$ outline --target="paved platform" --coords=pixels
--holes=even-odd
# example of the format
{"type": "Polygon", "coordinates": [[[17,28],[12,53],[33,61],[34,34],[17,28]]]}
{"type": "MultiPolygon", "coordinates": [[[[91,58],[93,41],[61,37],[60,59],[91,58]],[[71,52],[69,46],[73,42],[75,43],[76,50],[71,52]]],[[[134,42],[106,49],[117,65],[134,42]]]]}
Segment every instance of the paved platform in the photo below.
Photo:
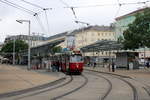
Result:
{"type": "Polygon", "coordinates": [[[110,72],[108,68],[98,67],[92,68],[94,67],[84,67],[84,69],[96,70],[97,71],[105,72],[117,74],[125,76],[128,76],[132,78],[141,82],[150,86],[150,69],[146,68],[138,69],[131,70],[121,69],[116,69],[115,72],[110,72]]]}
{"type": "Polygon", "coordinates": [[[55,81],[63,77],[62,73],[54,72],[47,72],[44,70],[36,71],[30,70],[26,70],[26,67],[17,66],[7,65],[0,64],[0,94],[3,93],[5,93],[15,91],[21,90],[33,87],[44,84],[55,81]]]}

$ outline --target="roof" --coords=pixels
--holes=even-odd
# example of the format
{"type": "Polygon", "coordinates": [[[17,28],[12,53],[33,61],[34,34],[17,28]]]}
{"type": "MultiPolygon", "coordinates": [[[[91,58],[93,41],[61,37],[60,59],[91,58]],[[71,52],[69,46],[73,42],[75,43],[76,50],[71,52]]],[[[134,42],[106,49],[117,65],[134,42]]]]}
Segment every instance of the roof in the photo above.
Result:
{"type": "Polygon", "coordinates": [[[94,43],[81,48],[82,51],[85,52],[92,52],[103,51],[114,50],[118,50],[122,48],[122,45],[117,42],[118,41],[104,40],[100,40],[94,43]]]}
{"type": "MultiPolygon", "coordinates": [[[[13,40],[14,38],[19,39],[24,39],[28,40],[29,35],[12,35],[14,36],[9,36],[5,38],[5,41],[9,40],[13,40]]],[[[46,37],[41,36],[37,35],[33,35],[35,36],[30,36],[32,40],[46,40],[46,37]]]]}
{"type": "MultiPolygon", "coordinates": [[[[39,54],[43,54],[50,53],[52,48],[57,45],[63,42],[64,42],[63,38],[62,40],[56,40],[52,42],[49,42],[45,44],[39,46],[33,47],[31,49],[31,55],[39,54]]],[[[27,55],[27,50],[22,51],[23,54],[26,55],[27,55]]]]}
{"type": "Polygon", "coordinates": [[[61,33],[48,37],[47,40],[55,39],[61,37],[66,36],[68,32],[65,32],[61,33]]]}
{"type": "Polygon", "coordinates": [[[94,26],[90,26],[78,29],[76,29],[70,32],[65,32],[54,35],[47,38],[47,40],[55,39],[61,37],[68,35],[70,35],[78,34],[78,33],[83,31],[84,29],[84,31],[88,30],[92,30],[103,31],[113,31],[114,28],[110,26],[100,26],[96,25],[94,26]],[[69,33],[70,34],[68,34],[68,33],[69,33]]]}
{"type": "Polygon", "coordinates": [[[122,16],[115,18],[115,20],[120,20],[128,16],[134,15],[145,10],[146,9],[150,7],[146,7],[146,8],[139,9],[134,11],[122,16]]]}
{"type": "Polygon", "coordinates": [[[94,26],[90,26],[83,28],[74,30],[72,33],[74,34],[78,34],[78,33],[83,31],[84,29],[84,31],[88,30],[92,30],[103,31],[113,31],[115,29],[113,27],[109,26],[100,26],[96,25],[94,26]]]}

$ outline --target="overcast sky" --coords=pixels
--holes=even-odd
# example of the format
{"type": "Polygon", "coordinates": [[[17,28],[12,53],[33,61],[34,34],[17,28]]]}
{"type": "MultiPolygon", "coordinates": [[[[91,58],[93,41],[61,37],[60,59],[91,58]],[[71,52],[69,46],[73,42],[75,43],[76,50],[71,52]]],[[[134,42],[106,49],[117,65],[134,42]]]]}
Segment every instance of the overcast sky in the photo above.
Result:
{"type": "MultiPolygon", "coordinates": [[[[71,31],[71,30],[86,26],[87,25],[73,23],[76,19],[77,20],[89,23],[92,25],[108,25],[111,23],[115,22],[115,18],[117,17],[128,13],[143,7],[146,5],[142,4],[126,5],[120,7],[120,9],[118,12],[119,7],[118,2],[119,1],[119,3],[130,3],[148,1],[148,0],[24,0],[40,6],[44,8],[52,8],[52,10],[46,10],[47,14],[49,26],[49,32],[48,30],[46,18],[45,13],[42,9],[32,6],[26,3],[21,0],[6,0],[7,1],[12,2],[21,6],[34,12],[40,12],[38,14],[39,19],[37,20],[37,17],[35,17],[31,14],[5,4],[0,2],[0,20],[1,18],[0,25],[0,42],[3,42],[5,37],[9,35],[15,35],[22,34],[27,35],[28,33],[28,23],[25,23],[21,24],[16,22],[17,19],[20,19],[31,20],[31,33],[33,32],[42,34],[43,32],[46,36],[50,36],[59,33],[67,31],[71,31]],[[83,7],[83,8],[74,8],[75,13],[77,18],[75,18],[71,9],[69,8],[64,8],[68,6],[67,5],[72,6],[83,7]],[[103,5],[105,6],[100,6],[90,7],[89,6],[90,5],[103,5]],[[42,24],[39,25],[39,20],[40,18],[40,20],[42,24]],[[67,3],[67,4],[66,6],[63,2],[67,3]],[[84,9],[84,5],[89,7],[86,7],[84,9]]],[[[149,6],[150,2],[146,4],[149,6]]],[[[4,1],[6,1],[5,0],[1,0],[4,1]]]]}

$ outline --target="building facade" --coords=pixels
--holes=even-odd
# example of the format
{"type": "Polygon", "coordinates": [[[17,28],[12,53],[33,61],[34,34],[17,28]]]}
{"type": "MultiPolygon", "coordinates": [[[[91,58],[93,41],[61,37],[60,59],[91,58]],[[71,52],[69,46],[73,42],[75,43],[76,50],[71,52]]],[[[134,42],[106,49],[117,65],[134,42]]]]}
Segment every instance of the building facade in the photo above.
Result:
{"type": "Polygon", "coordinates": [[[22,40],[26,42],[27,44],[28,42],[29,37],[31,41],[31,47],[35,47],[39,45],[43,44],[43,43],[46,39],[46,38],[41,36],[35,35],[37,36],[33,35],[35,36],[30,36],[30,37],[27,35],[18,35],[14,36],[10,36],[6,37],[4,42],[6,43],[15,39],[16,40],[22,40]]]}
{"type": "MultiPolygon", "coordinates": [[[[79,29],[68,32],[64,32],[64,33],[57,34],[48,38],[45,42],[50,42],[54,41],[58,39],[60,40],[62,39],[66,40],[66,36],[69,34],[71,34],[75,36],[75,48],[79,49],[83,47],[91,44],[94,43],[99,40],[115,40],[115,35],[114,28],[110,26],[90,26],[88,27],[79,29]]],[[[94,52],[86,53],[85,56],[100,56],[106,58],[104,57],[108,58],[109,54],[109,52],[107,51],[102,51],[100,52],[94,52]]],[[[65,48],[67,47],[67,41],[66,41],[62,43],[58,46],[62,46],[60,47],[65,48]]]]}
{"type": "MultiPolygon", "coordinates": [[[[122,16],[116,18],[115,21],[116,19],[115,25],[115,29],[116,37],[115,35],[116,40],[121,36],[123,36],[123,32],[128,28],[128,25],[132,23],[136,18],[136,16],[135,18],[136,14],[141,13],[143,13],[145,9],[147,9],[147,7],[145,8],[139,9],[137,10],[122,16]]],[[[140,49],[135,50],[138,52],[139,52],[139,58],[150,58],[150,49],[149,48],[145,48],[144,50],[144,48],[140,48],[140,49]]]]}
{"type": "Polygon", "coordinates": [[[75,34],[76,40],[76,48],[80,48],[88,45],[94,43],[99,40],[115,40],[114,36],[115,37],[114,29],[113,27],[105,26],[91,26],[86,28],[85,28],[72,32],[75,34]]]}
{"type": "MultiPolygon", "coordinates": [[[[103,40],[115,40],[115,35],[114,28],[109,26],[89,26],[91,27],[84,28],[76,32],[75,31],[76,43],[76,48],[80,48],[79,49],[85,46],[95,43],[96,41],[103,40]]],[[[108,58],[109,56],[109,52],[107,51],[101,51],[99,52],[92,52],[86,53],[83,55],[88,56],[98,56],[102,58],[108,58]]],[[[115,56],[112,54],[110,54],[110,56],[115,56]]]]}
{"type": "Polygon", "coordinates": [[[137,10],[122,16],[116,18],[115,21],[116,19],[115,26],[116,38],[115,36],[116,40],[117,40],[119,36],[123,36],[123,32],[128,28],[128,25],[132,23],[135,19],[136,18],[135,15],[139,13],[141,13],[147,8],[142,8],[144,9],[139,9],[137,10]]]}

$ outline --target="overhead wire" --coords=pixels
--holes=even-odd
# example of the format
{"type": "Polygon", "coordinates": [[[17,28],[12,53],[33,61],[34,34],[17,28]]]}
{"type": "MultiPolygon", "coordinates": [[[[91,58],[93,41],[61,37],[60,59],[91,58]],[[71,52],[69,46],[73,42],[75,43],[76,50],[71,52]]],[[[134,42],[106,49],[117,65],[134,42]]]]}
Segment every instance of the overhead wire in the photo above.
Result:
{"type": "Polygon", "coordinates": [[[39,8],[44,9],[44,8],[40,6],[27,1],[23,0],[20,0],[23,2],[36,7],[39,8]]]}
{"type": "Polygon", "coordinates": [[[121,7],[121,5],[119,5],[119,7],[115,15],[115,19],[116,18],[120,11],[121,7]]]}
{"type": "Polygon", "coordinates": [[[68,7],[70,7],[67,3],[62,0],[59,0],[61,3],[68,7]]]}
{"type": "MultiPolygon", "coordinates": [[[[119,8],[115,16],[117,16],[121,8],[121,6],[126,5],[141,4],[145,4],[149,2],[150,2],[150,0],[149,0],[142,2],[138,1],[140,2],[137,2],[133,3],[135,2],[131,3],[133,2],[129,3],[120,3],[119,0],[117,0],[118,2],[118,4],[111,4],[97,5],[90,5],[76,6],[70,6],[65,2],[62,0],[60,0],[62,4],[63,3],[66,7],[62,7],[64,8],[68,8],[72,10],[70,11],[72,11],[75,18],[77,18],[76,13],[74,9],[77,8],[86,8],[91,7],[106,6],[112,6],[119,5],[119,8]]],[[[23,7],[19,5],[14,3],[7,0],[0,0],[0,2],[6,4],[15,8],[23,11],[33,15],[34,16],[36,16],[36,18],[38,21],[40,25],[42,30],[44,30],[44,26],[43,28],[42,23],[40,19],[39,18],[38,13],[40,12],[37,13],[33,11],[23,7]]],[[[46,10],[52,9],[54,8],[45,8],[40,6],[24,0],[20,0],[26,3],[39,8],[44,10],[45,14],[45,17],[47,21],[47,25],[49,28],[48,18],[46,10]]]]}
{"type": "Polygon", "coordinates": [[[76,13],[73,7],[69,8],[72,10],[73,16],[74,14],[75,19],[77,19],[76,13]]]}
{"type": "Polygon", "coordinates": [[[38,23],[41,28],[42,31],[45,32],[44,26],[43,25],[38,15],[36,16],[35,17],[38,23]]]}
{"type": "Polygon", "coordinates": [[[49,33],[50,33],[49,24],[49,22],[46,10],[45,11],[45,16],[47,24],[48,32],[49,33]]]}
{"type": "MultiPolygon", "coordinates": [[[[45,17],[47,25],[48,30],[48,34],[50,29],[49,28],[49,22],[47,14],[47,10],[52,10],[52,8],[45,8],[36,4],[26,1],[27,0],[20,0],[23,1],[23,2],[35,7],[42,9],[45,13],[45,17]]],[[[41,20],[40,22],[43,28],[42,29],[45,27],[43,26],[41,20]]],[[[40,13],[42,12],[38,12],[38,14],[40,13]]],[[[39,18],[38,18],[39,20],[41,19],[39,18]]]]}
{"type": "Polygon", "coordinates": [[[0,2],[15,8],[25,12],[29,14],[34,15],[36,13],[32,11],[23,7],[13,3],[9,1],[5,0],[4,1],[0,0],[0,2]]]}
{"type": "Polygon", "coordinates": [[[115,19],[116,18],[120,11],[122,5],[119,0],[117,0],[119,8],[118,9],[115,15],[115,19]]]}
{"type": "Polygon", "coordinates": [[[4,1],[0,0],[0,2],[4,3],[8,5],[18,9],[30,14],[30,15],[34,15],[32,16],[36,17],[36,19],[38,22],[40,26],[42,31],[44,32],[45,30],[40,19],[39,18],[38,13],[35,12],[31,10],[25,8],[19,5],[14,3],[7,0],[2,0],[4,1]]]}
{"type": "Polygon", "coordinates": [[[122,5],[122,6],[126,5],[130,5],[141,4],[145,4],[149,2],[150,2],[150,1],[147,1],[143,2],[138,2],[132,3],[134,2],[128,3],[120,3],[112,4],[108,4],[94,5],[88,5],[74,6],[68,6],[63,8],[72,8],[70,7],[75,8],[84,8],[97,7],[109,6],[113,6],[122,5]]]}
{"type": "Polygon", "coordinates": [[[67,8],[71,9],[71,10],[73,14],[75,19],[77,19],[76,13],[74,9],[75,8],[71,6],[62,0],[59,0],[62,4],[66,6],[66,7],[63,8],[67,8]]]}
{"type": "MultiPolygon", "coordinates": [[[[96,7],[109,6],[114,6],[118,4],[105,4],[103,5],[87,5],[75,6],[71,6],[74,8],[85,8],[96,7]]],[[[71,8],[69,7],[63,7],[66,8],[71,8]]]]}
{"type": "Polygon", "coordinates": [[[34,11],[30,10],[19,5],[14,3],[7,0],[4,0],[4,1],[9,3],[20,8],[30,12],[35,13],[34,11]]]}

